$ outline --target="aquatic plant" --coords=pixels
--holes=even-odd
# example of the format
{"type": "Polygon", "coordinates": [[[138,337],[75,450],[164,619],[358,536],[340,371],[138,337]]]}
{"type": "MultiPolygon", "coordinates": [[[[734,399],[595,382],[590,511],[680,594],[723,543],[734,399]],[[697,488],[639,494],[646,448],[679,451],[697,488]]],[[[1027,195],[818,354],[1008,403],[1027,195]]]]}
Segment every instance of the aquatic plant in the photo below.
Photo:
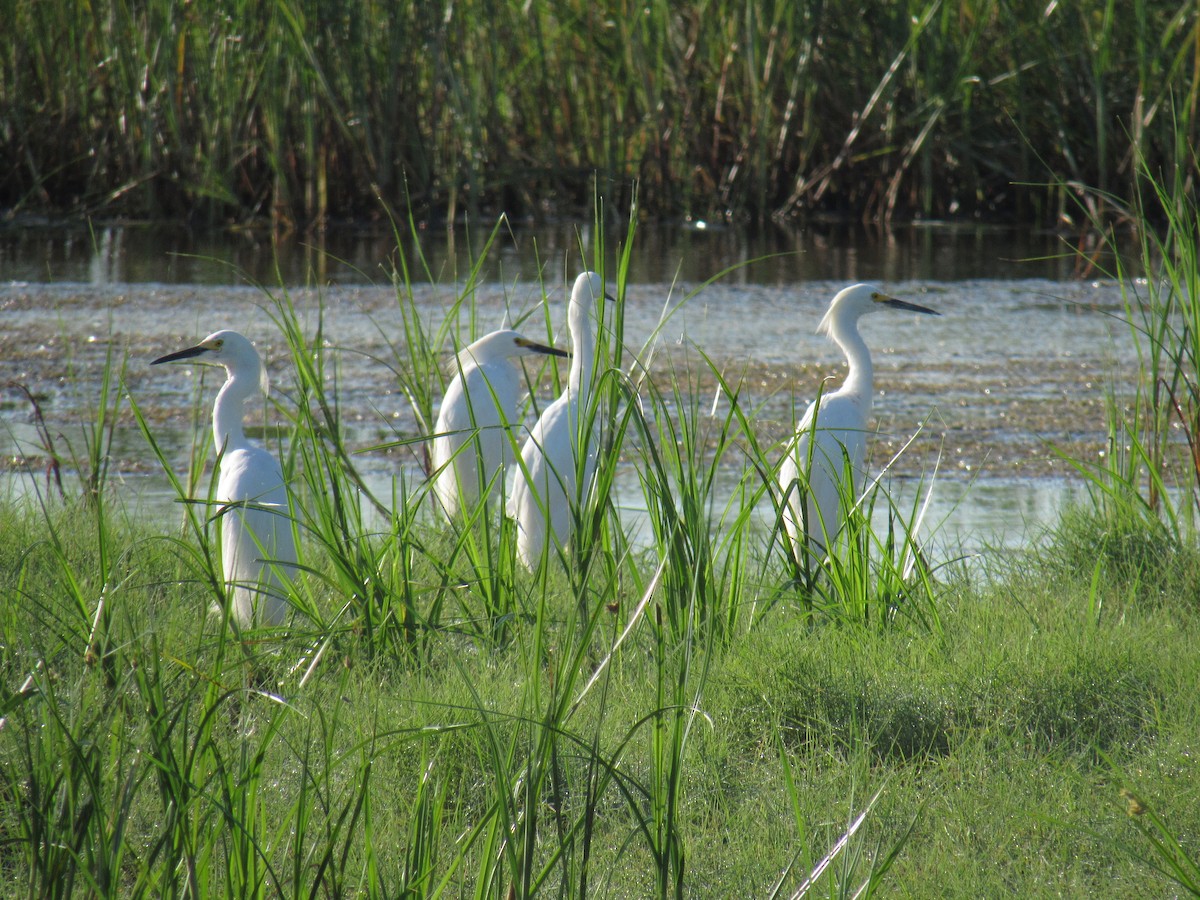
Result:
{"type": "Polygon", "coordinates": [[[278,229],[320,227],[331,217],[377,218],[381,206],[443,220],[552,212],[587,215],[595,176],[608,197],[626,202],[636,193],[647,215],[766,219],[820,211],[858,219],[1000,217],[1055,226],[1073,213],[1071,196],[1079,185],[1098,187],[1128,204],[1135,194],[1135,158],[1194,182],[1196,164],[1173,149],[1197,144],[1194,10],[1189,2],[1137,0],[1119,10],[1111,0],[1032,5],[1003,0],[890,0],[873,4],[868,17],[852,2],[765,5],[745,0],[701,4],[489,3],[467,0],[448,5],[272,0],[118,3],[99,8],[58,0],[37,5],[5,0],[0,8],[10,38],[0,59],[0,158],[10,162],[0,181],[0,204],[11,210],[186,217],[192,224],[268,218],[278,229]]]}

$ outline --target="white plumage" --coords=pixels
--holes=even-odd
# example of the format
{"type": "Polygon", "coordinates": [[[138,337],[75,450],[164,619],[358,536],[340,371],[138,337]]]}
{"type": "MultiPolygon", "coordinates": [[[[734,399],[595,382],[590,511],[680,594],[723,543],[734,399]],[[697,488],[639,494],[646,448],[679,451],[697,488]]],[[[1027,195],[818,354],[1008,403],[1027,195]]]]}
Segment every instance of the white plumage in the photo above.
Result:
{"type": "Polygon", "coordinates": [[[596,348],[592,327],[596,301],[605,296],[602,278],[594,272],[584,272],[575,280],[568,306],[568,326],[571,337],[572,359],[567,385],[562,395],[544,410],[522,447],[522,466],[515,471],[508,506],[509,515],[516,521],[517,558],[531,571],[539,565],[546,549],[546,540],[548,533],[557,547],[565,549],[568,545],[573,520],[572,509],[581,506],[595,469],[595,433],[579,434],[589,405],[596,348]]]}
{"type": "Polygon", "coordinates": [[[266,372],[252,343],[237,332],[225,330],[212,334],[196,346],[157,358],[152,364],[186,360],[224,367],[228,376],[214,403],[213,432],[220,466],[216,500],[223,507],[219,510],[223,571],[232,605],[230,614],[241,628],[282,624],[290,607],[285,594],[287,570],[298,561],[291,523],[289,500],[280,465],[270,452],[247,439],[243,430],[244,403],[267,390],[266,372]]]}
{"type": "Polygon", "coordinates": [[[872,284],[859,284],[843,289],[833,299],[817,330],[831,337],[847,356],[848,374],[841,386],[809,404],[780,467],[780,486],[788,497],[782,520],[799,561],[808,552],[819,558],[838,534],[848,509],[843,497],[853,504],[864,474],[867,422],[870,416],[873,390],[873,368],[870,352],[856,327],[860,316],[885,307],[937,315],[937,311],[890,297],[872,284]],[[843,484],[848,474],[852,482],[843,484]]]}
{"type": "Polygon", "coordinates": [[[513,461],[511,429],[516,423],[521,374],[513,360],[521,356],[543,354],[565,357],[567,352],[534,342],[511,330],[501,330],[487,334],[460,351],[455,361],[457,369],[446,390],[435,426],[431,450],[432,475],[435,494],[441,509],[448,518],[453,518],[462,510],[468,512],[477,506],[481,490],[489,493],[495,489],[506,466],[513,461]]]}

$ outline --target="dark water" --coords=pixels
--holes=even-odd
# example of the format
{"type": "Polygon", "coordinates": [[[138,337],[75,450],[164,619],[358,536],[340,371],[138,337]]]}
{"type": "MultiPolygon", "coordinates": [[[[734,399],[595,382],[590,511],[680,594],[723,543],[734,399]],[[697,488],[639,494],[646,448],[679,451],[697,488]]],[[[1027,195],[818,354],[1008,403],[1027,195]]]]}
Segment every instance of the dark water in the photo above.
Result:
{"type": "MultiPolygon", "coordinates": [[[[490,282],[533,281],[538,275],[557,281],[581,268],[580,244],[591,248],[595,229],[589,224],[503,228],[493,236],[492,224],[446,230],[430,228],[396,236],[388,230],[336,225],[323,234],[277,238],[264,231],[245,230],[199,233],[178,225],[155,223],[66,228],[0,228],[0,282],[44,282],[104,285],[131,283],[222,285],[248,283],[272,285],[387,284],[395,270],[406,265],[412,281],[465,281],[476,261],[484,259],[479,280],[490,282]]],[[[963,225],[908,226],[891,230],[840,225],[814,225],[799,229],[776,228],[744,229],[691,223],[687,225],[640,225],[634,232],[631,283],[703,282],[731,268],[722,283],[779,285],[809,281],[954,281],[984,279],[1025,279],[1068,280],[1089,272],[1072,238],[1046,232],[963,225]]],[[[613,249],[628,230],[620,227],[605,234],[613,249]]]]}

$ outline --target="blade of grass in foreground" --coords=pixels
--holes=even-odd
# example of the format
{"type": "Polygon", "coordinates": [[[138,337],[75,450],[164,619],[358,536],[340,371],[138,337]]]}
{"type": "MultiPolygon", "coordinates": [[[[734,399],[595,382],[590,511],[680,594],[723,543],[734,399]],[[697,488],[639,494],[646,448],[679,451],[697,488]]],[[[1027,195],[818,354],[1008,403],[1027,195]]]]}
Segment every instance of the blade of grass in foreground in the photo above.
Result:
{"type": "MultiPolygon", "coordinates": [[[[1116,253],[1111,274],[1120,284],[1124,303],[1124,320],[1137,355],[1136,382],[1131,399],[1124,387],[1109,389],[1106,407],[1110,443],[1104,461],[1068,460],[1090,482],[1098,509],[1103,515],[1134,516],[1153,528],[1164,528],[1173,544],[1186,543],[1200,525],[1200,204],[1173,179],[1157,175],[1140,154],[1133,160],[1140,257],[1134,265],[1116,253]],[[1147,273],[1144,281],[1134,277],[1134,269],[1147,273]]],[[[1093,226],[1106,235],[1110,230],[1106,223],[1093,218],[1093,226]]],[[[1086,213],[1094,215],[1092,206],[1082,203],[1086,213]]],[[[1108,244],[1119,246],[1114,236],[1108,244]]]]}

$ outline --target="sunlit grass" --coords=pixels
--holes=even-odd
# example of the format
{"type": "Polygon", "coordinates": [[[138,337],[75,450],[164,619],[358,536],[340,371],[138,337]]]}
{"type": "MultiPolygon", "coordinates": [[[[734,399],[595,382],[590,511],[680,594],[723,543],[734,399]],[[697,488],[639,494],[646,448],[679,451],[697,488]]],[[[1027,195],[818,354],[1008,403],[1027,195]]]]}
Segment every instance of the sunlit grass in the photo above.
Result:
{"type": "MultiPolygon", "coordinates": [[[[1156,883],[1132,857],[1111,854],[1111,842],[1139,840],[1098,749],[1129,771],[1137,792],[1185,843],[1196,827],[1195,756],[1187,752],[1200,711],[1194,694],[1196,618],[1177,603],[1148,607],[1132,598],[1112,601],[1111,616],[1088,615],[1088,580],[1047,574],[1043,563],[1029,562],[986,583],[955,582],[942,636],[904,629],[881,633],[813,625],[783,604],[722,648],[672,641],[654,589],[604,616],[592,637],[616,650],[593,661],[572,620],[575,602],[551,589],[499,649],[451,630],[429,636],[421,664],[365,655],[361,638],[343,632],[310,672],[292,665],[311,652],[304,630],[276,642],[277,654],[256,658],[253,680],[198,589],[177,581],[177,550],[161,537],[122,530],[110,536],[125,552],[126,580],[113,621],[111,679],[84,660],[82,625],[63,630],[59,562],[35,545],[47,519],[29,509],[5,518],[5,543],[30,546],[6,572],[3,809],[6,884],[39,895],[52,884],[80,893],[88,880],[116,879],[121,897],[198,883],[203,894],[237,895],[257,883],[291,896],[314,886],[382,892],[415,882],[505,891],[510,883],[657,895],[681,882],[725,894],[766,891],[786,869],[794,889],[881,787],[860,832],[857,868],[832,867],[827,877],[857,885],[883,850],[913,829],[884,882],[918,893],[949,883],[951,896],[1063,877],[1080,891],[1156,883]]],[[[75,572],[91,571],[99,558],[94,533],[67,514],[67,558],[75,572]]]]}
{"type": "MultiPolygon", "coordinates": [[[[822,894],[1040,895],[1048,882],[1071,893],[1155,893],[1187,878],[1199,827],[1194,742],[1200,711],[1193,544],[1160,545],[1142,518],[1070,517],[1039,547],[969,570],[924,556],[920,499],[900,505],[884,478],[860,487],[843,541],[805,584],[782,546],[776,468],[784,447],[761,441],[738,379],[697,351],[652,378],[653,335],[633,346],[622,328],[629,241],[608,254],[598,216],[593,241],[580,240],[578,266],[602,269],[618,303],[606,311],[592,418],[602,436],[595,480],[577,510],[573,541],[532,574],[516,563],[511,527],[486,502],[454,524],[435,513],[420,474],[419,435],[395,435],[413,462],[381,496],[357,472],[366,448],[350,444],[338,400],[338,366],[344,352],[326,329],[321,302],[300,310],[286,292],[263,291],[263,303],[286,341],[293,364],[265,410],[295,498],[303,567],[287,628],[234,633],[208,610],[225,592],[211,542],[211,452],[200,439],[188,458],[171,458],[136,392],[118,401],[119,358],[93,408],[97,446],[74,463],[85,471],[102,458],[119,403],[127,403],[180,508],[168,528],[131,519],[108,481],[83,479],[79,496],[0,506],[0,886],[21,896],[528,896],[791,896],[809,883],[822,894]],[[614,491],[621,467],[635,467],[650,532],[636,541],[627,536],[614,491]],[[1157,819],[1129,818],[1120,790],[1135,790],[1157,819]],[[717,403],[698,396],[698,382],[720,385],[717,403]],[[1164,877],[1146,860],[1179,863],[1164,877]]],[[[470,280],[447,288],[450,323],[421,319],[403,270],[393,285],[407,330],[380,368],[397,374],[418,422],[430,423],[447,373],[439,364],[476,331],[470,280]]],[[[195,427],[202,430],[215,386],[196,394],[195,427]]],[[[543,295],[564,296],[547,278],[543,295]]]]}
{"type": "Polygon", "coordinates": [[[1113,521],[1119,531],[1135,523],[1159,552],[1168,555],[1194,546],[1200,525],[1200,209],[1193,195],[1173,177],[1161,176],[1139,158],[1137,174],[1138,258],[1129,260],[1114,252],[1109,274],[1121,284],[1124,302],[1123,319],[1137,354],[1137,371],[1130,373],[1132,385],[1111,385],[1106,408],[1108,447],[1101,464],[1071,460],[1088,481],[1097,515],[1113,521]],[[1133,277],[1130,272],[1145,272],[1144,278],[1133,277]]]}

